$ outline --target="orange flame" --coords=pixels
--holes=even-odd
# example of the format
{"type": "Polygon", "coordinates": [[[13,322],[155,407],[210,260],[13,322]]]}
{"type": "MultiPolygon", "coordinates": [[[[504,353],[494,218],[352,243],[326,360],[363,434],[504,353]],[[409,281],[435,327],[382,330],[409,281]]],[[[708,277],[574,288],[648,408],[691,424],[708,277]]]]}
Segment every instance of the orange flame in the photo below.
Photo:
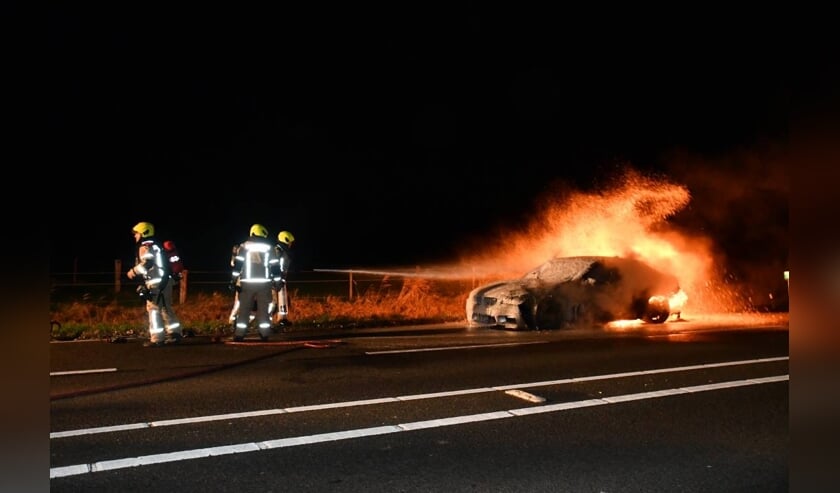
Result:
{"type": "Polygon", "coordinates": [[[633,169],[626,169],[602,191],[586,192],[565,189],[562,184],[550,193],[537,198],[537,206],[541,209],[529,223],[492,236],[498,240],[465,247],[459,265],[475,278],[483,280],[514,279],[554,256],[598,255],[636,257],[665,272],[674,274],[679,280],[687,299],[673,300],[684,305],[689,312],[718,312],[739,309],[737,295],[712,277],[715,264],[712,239],[703,236],[681,232],[669,224],[668,220],[691,203],[691,195],[686,186],[674,183],[662,177],[645,176],[633,169]]]}

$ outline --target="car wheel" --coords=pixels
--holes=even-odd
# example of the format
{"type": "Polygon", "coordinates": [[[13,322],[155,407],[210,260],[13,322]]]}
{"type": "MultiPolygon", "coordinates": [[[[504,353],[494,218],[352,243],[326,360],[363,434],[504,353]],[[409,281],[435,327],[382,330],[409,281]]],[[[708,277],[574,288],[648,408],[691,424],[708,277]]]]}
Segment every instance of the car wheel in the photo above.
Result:
{"type": "Polygon", "coordinates": [[[536,316],[536,302],[533,298],[529,298],[521,304],[519,306],[520,318],[524,327],[530,330],[537,330],[536,316]]]}
{"type": "Polygon", "coordinates": [[[562,305],[553,298],[548,297],[541,300],[536,306],[534,310],[534,327],[538,330],[551,330],[561,328],[564,320],[562,305]]]}
{"type": "Polygon", "coordinates": [[[670,317],[670,306],[667,298],[663,296],[654,296],[649,299],[643,319],[648,323],[659,324],[663,323],[670,317]]]}

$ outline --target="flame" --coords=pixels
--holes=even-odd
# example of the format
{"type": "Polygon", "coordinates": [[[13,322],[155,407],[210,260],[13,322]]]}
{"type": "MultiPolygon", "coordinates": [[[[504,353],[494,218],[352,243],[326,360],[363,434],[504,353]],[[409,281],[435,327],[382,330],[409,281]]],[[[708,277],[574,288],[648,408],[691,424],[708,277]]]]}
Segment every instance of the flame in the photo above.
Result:
{"type": "Polygon", "coordinates": [[[640,319],[633,319],[631,320],[617,320],[611,321],[604,325],[604,328],[608,329],[619,330],[624,330],[628,329],[637,328],[644,326],[644,322],[640,319]]]}
{"type": "Polygon", "coordinates": [[[681,313],[685,306],[688,300],[688,297],[684,290],[680,289],[680,290],[669,298],[669,305],[671,313],[681,313]]]}
{"type": "Polygon", "coordinates": [[[649,176],[627,167],[600,190],[588,192],[570,189],[561,183],[536,200],[538,211],[530,222],[517,228],[504,228],[503,233],[491,235],[498,240],[489,242],[485,236],[479,243],[465,245],[456,266],[439,266],[442,271],[458,270],[466,277],[472,276],[475,282],[518,278],[525,272],[555,256],[598,255],[636,257],[660,270],[676,275],[683,290],[670,300],[673,307],[685,308],[692,312],[710,312],[731,311],[741,308],[738,292],[717,280],[714,242],[701,234],[684,232],[671,225],[668,221],[690,204],[692,197],[687,187],[662,176],[649,176]]]}
{"type": "MultiPolygon", "coordinates": [[[[627,165],[593,191],[577,190],[560,181],[553,183],[545,192],[535,198],[533,215],[529,221],[514,226],[501,225],[478,238],[460,239],[455,261],[448,264],[434,265],[410,275],[443,279],[471,279],[474,287],[485,282],[515,279],[555,256],[597,255],[635,257],[662,271],[677,276],[682,291],[668,301],[684,315],[750,311],[754,301],[737,275],[727,271],[722,250],[702,225],[693,228],[678,226],[677,215],[692,206],[696,211],[701,206],[691,203],[694,198],[687,185],[662,175],[644,174],[627,165]]],[[[702,207],[702,216],[718,225],[727,217],[725,211],[733,196],[739,199],[745,177],[732,174],[714,174],[714,183],[694,183],[707,202],[702,207]]],[[[683,173],[687,178],[709,180],[707,173],[696,173],[699,163],[678,163],[687,166],[693,164],[692,173],[683,173]]],[[[773,229],[775,239],[782,241],[784,236],[773,229]]],[[[750,220],[760,219],[758,211],[750,220]]],[[[766,222],[756,222],[768,230],[766,222]]]]}

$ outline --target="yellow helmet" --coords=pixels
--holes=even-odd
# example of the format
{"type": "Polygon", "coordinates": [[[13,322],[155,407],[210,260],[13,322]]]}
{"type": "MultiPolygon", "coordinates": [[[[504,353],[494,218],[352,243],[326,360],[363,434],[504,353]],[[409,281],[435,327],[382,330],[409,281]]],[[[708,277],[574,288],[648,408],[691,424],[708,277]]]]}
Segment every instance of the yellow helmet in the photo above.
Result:
{"type": "Polygon", "coordinates": [[[258,236],[266,238],[268,237],[268,230],[263,225],[259,224],[255,224],[251,226],[250,231],[250,236],[258,236]]]}
{"type": "Polygon", "coordinates": [[[132,233],[139,233],[141,236],[141,238],[146,238],[154,236],[154,224],[147,222],[138,222],[132,229],[132,233]]]}
{"type": "Polygon", "coordinates": [[[278,241],[289,246],[291,246],[294,241],[295,240],[293,234],[288,231],[281,231],[278,235],[278,241]]]}

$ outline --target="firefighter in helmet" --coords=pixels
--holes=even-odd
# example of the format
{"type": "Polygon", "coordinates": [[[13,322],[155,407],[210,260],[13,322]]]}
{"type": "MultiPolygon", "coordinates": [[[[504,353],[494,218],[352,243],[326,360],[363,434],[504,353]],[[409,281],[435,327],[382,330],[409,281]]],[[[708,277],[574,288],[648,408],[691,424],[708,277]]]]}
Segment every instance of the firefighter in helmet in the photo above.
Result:
{"type": "Polygon", "coordinates": [[[261,224],[253,224],[250,229],[248,238],[234,247],[230,261],[232,270],[230,285],[231,289],[236,291],[239,305],[234,322],[234,341],[243,341],[249,327],[251,310],[242,308],[255,306],[254,320],[261,340],[267,341],[271,333],[270,315],[272,300],[272,290],[281,280],[280,262],[275,249],[268,237],[268,230],[261,224]]]}
{"type": "Polygon", "coordinates": [[[295,239],[292,233],[284,230],[278,234],[275,249],[280,262],[281,281],[277,283],[274,292],[274,302],[273,319],[276,325],[282,326],[291,325],[291,321],[288,318],[288,312],[290,303],[287,286],[287,280],[291,258],[290,251],[295,239]]]}
{"type": "Polygon", "coordinates": [[[182,337],[182,330],[180,321],[174,311],[172,303],[172,282],[170,274],[169,259],[159,244],[155,236],[155,229],[153,224],[148,222],[139,222],[132,229],[136,245],[136,264],[126,273],[129,279],[141,278],[142,283],[138,288],[138,293],[145,302],[148,318],[149,341],[144,345],[148,347],[161,346],[165,344],[176,344],[180,342],[182,337]]]}

